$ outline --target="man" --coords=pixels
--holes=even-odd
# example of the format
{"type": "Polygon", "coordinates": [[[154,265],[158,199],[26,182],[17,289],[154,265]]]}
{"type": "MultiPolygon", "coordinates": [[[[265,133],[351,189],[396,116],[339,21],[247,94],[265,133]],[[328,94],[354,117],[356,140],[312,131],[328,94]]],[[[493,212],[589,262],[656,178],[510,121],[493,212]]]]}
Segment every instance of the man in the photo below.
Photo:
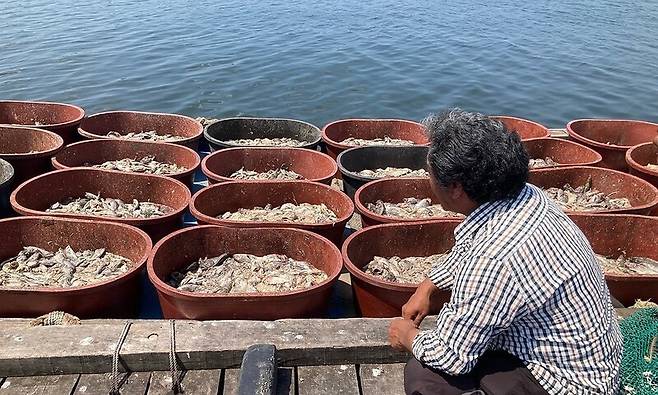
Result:
{"type": "Polygon", "coordinates": [[[402,317],[392,321],[389,331],[390,342],[395,349],[411,351],[414,357],[405,368],[405,389],[408,394],[459,394],[471,392],[491,394],[616,394],[622,343],[616,317],[602,272],[585,237],[573,222],[536,187],[528,184],[528,157],[517,135],[509,131],[499,122],[482,115],[453,110],[425,121],[431,142],[428,158],[433,189],[440,204],[446,209],[465,214],[466,218],[455,230],[455,243],[445,264],[434,267],[402,310],[402,317]],[[437,289],[452,289],[451,300],[441,308],[435,330],[421,331],[417,328],[429,312],[441,306],[431,306],[430,299],[437,289]]]}

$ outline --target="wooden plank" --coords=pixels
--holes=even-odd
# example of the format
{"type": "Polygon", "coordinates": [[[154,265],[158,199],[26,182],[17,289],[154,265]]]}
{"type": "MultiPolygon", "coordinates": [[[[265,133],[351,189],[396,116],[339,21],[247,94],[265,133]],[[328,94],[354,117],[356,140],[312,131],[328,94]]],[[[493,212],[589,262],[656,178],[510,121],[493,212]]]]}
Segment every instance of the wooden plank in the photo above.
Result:
{"type": "MultiPolygon", "coordinates": [[[[193,370],[222,369],[239,367],[245,350],[252,344],[272,344],[276,346],[279,366],[292,366],[383,363],[402,363],[408,360],[409,354],[393,351],[388,344],[388,327],[391,319],[346,318],[329,320],[312,319],[265,321],[177,321],[177,355],[182,369],[193,370]]],[[[10,319],[0,321],[0,377],[18,376],[104,373],[111,371],[112,355],[124,324],[122,320],[84,321],[82,325],[63,327],[29,327],[29,320],[10,319]]],[[[170,334],[168,321],[163,320],[135,320],[121,349],[121,359],[129,371],[163,371],[169,369],[170,334]]],[[[432,329],[435,325],[436,317],[427,317],[421,329],[432,329]]],[[[618,313],[627,315],[633,310],[619,309],[618,313]]]]}
{"type": "Polygon", "coordinates": [[[362,391],[362,395],[376,395],[383,394],[398,395],[396,394],[404,395],[404,363],[398,364],[365,364],[359,366],[359,373],[362,391]]]}
{"type": "MultiPolygon", "coordinates": [[[[182,391],[187,394],[214,395],[218,394],[219,388],[221,370],[191,370],[186,372],[182,375],[181,386],[182,391]]],[[[158,371],[152,373],[149,386],[148,395],[173,394],[172,389],[172,383],[170,371],[158,371]]]]}
{"type": "MultiPolygon", "coordinates": [[[[111,389],[112,385],[111,377],[111,373],[105,373],[101,374],[84,374],[80,376],[74,394],[79,395],[107,395],[111,389]]],[[[120,387],[120,393],[123,395],[144,395],[148,388],[150,372],[134,372],[128,374],[128,377],[123,382],[120,387]]]]}
{"type": "Polygon", "coordinates": [[[224,369],[223,374],[223,390],[222,395],[237,395],[238,393],[239,383],[240,369],[224,369]]]}
{"type": "Polygon", "coordinates": [[[549,129],[550,135],[550,137],[561,138],[565,138],[565,139],[569,138],[569,136],[565,128],[556,128],[554,129],[549,129]]]}
{"type": "Polygon", "coordinates": [[[333,365],[329,366],[305,366],[297,368],[298,385],[299,395],[330,394],[348,394],[359,395],[358,383],[355,365],[333,365]]]}
{"type": "Polygon", "coordinates": [[[5,395],[39,395],[62,394],[70,394],[73,390],[80,375],[55,375],[53,376],[12,377],[7,377],[0,387],[0,394],[5,395]]]}

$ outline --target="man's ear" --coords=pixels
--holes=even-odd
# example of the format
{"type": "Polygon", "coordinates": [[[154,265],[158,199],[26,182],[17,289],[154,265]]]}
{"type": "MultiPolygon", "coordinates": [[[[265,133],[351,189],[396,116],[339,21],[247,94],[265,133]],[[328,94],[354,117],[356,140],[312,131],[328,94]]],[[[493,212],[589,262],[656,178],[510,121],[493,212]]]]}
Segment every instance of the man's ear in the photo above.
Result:
{"type": "Polygon", "coordinates": [[[459,183],[452,183],[448,188],[449,195],[450,195],[452,199],[456,201],[461,199],[465,197],[466,195],[464,190],[461,184],[459,183]]]}

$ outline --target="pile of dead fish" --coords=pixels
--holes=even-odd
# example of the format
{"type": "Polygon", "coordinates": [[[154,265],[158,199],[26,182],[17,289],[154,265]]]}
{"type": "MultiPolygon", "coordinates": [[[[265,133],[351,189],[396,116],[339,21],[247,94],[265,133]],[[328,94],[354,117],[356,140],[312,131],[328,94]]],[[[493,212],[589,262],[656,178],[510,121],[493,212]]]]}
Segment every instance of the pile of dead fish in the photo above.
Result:
{"type": "Polygon", "coordinates": [[[107,133],[108,137],[131,140],[151,141],[168,142],[173,142],[182,140],[187,138],[183,136],[179,136],[168,134],[159,134],[154,130],[150,131],[132,132],[123,134],[115,131],[111,131],[107,133]]]}
{"type": "Polygon", "coordinates": [[[628,208],[632,207],[628,198],[613,198],[609,195],[599,191],[592,187],[592,180],[590,176],[584,185],[574,188],[571,185],[567,184],[562,188],[553,187],[545,190],[548,196],[560,206],[563,210],[570,211],[591,211],[610,210],[628,208]]]}
{"type": "Polygon", "coordinates": [[[369,139],[365,139],[355,138],[351,137],[341,141],[341,144],[351,146],[409,146],[414,145],[413,141],[403,139],[391,138],[387,136],[381,138],[369,139]]]}
{"type": "Polygon", "coordinates": [[[616,258],[607,257],[602,255],[596,254],[596,257],[601,267],[605,274],[622,275],[626,275],[630,276],[635,275],[658,275],[658,261],[645,257],[627,257],[625,253],[623,253],[616,258]]]}
{"type": "Polygon", "coordinates": [[[382,178],[397,177],[429,177],[429,173],[424,169],[420,169],[414,170],[407,168],[385,167],[387,168],[380,168],[373,170],[368,169],[362,170],[357,173],[359,176],[364,177],[376,179],[382,178]]]}
{"type": "Polygon", "coordinates": [[[386,281],[411,284],[419,284],[426,278],[432,267],[442,264],[448,257],[447,253],[437,254],[425,257],[413,257],[401,258],[397,256],[386,258],[375,256],[364,268],[365,273],[378,277],[386,281]]]}
{"type": "Polygon", "coordinates": [[[646,165],[647,169],[653,171],[658,172],[658,164],[652,164],[650,163],[646,165]]]}
{"type": "Polygon", "coordinates": [[[68,199],[68,201],[55,203],[45,212],[54,213],[61,213],[82,214],[105,217],[128,218],[149,218],[162,216],[168,214],[174,210],[170,207],[159,204],[148,202],[141,202],[134,200],[130,203],[126,203],[119,199],[107,198],[103,198],[98,195],[91,193],[85,193],[85,197],[68,199]]]}
{"type": "Polygon", "coordinates": [[[529,168],[531,169],[546,168],[559,166],[559,164],[550,157],[546,157],[543,159],[530,159],[529,164],[529,168]]]}
{"type": "Polygon", "coordinates": [[[302,146],[306,144],[306,142],[297,140],[291,138],[284,137],[280,138],[265,138],[243,139],[226,140],[225,142],[233,145],[246,146],[285,147],[295,147],[302,146]]]}
{"type": "Polygon", "coordinates": [[[231,174],[230,178],[236,179],[253,180],[292,180],[303,179],[304,177],[297,173],[293,171],[282,168],[275,169],[269,170],[265,172],[260,172],[249,170],[245,170],[243,166],[242,168],[235,172],[231,174]]]}
{"type": "Polygon", "coordinates": [[[464,217],[460,214],[446,210],[439,204],[433,204],[430,198],[419,199],[411,197],[409,198],[404,198],[402,203],[395,203],[385,202],[378,200],[374,203],[367,203],[367,209],[379,215],[403,219],[416,219],[438,217],[464,217]]]}
{"type": "Polygon", "coordinates": [[[76,287],[88,285],[104,281],[117,276],[128,271],[133,264],[129,259],[109,252],[103,249],[75,251],[68,246],[53,253],[34,246],[26,246],[19,254],[0,263],[0,287],[22,288],[43,287],[76,287]]]}
{"type": "Polygon", "coordinates": [[[273,207],[269,204],[264,207],[256,207],[252,209],[241,208],[236,212],[227,212],[218,217],[224,219],[236,221],[257,222],[281,222],[311,224],[320,224],[334,222],[338,219],[336,214],[324,204],[316,204],[302,203],[300,204],[286,203],[277,207],[273,207]]]}
{"type": "Polygon", "coordinates": [[[199,259],[188,266],[181,271],[172,273],[169,280],[170,285],[180,290],[189,292],[229,294],[236,293],[262,293],[285,292],[308,288],[316,285],[327,279],[327,274],[304,261],[298,261],[284,255],[270,254],[261,257],[249,254],[223,254],[217,257],[199,259]]]}
{"type": "Polygon", "coordinates": [[[110,170],[115,170],[125,172],[130,172],[163,175],[168,175],[180,173],[188,169],[173,163],[158,162],[152,154],[139,159],[134,159],[128,158],[112,161],[107,161],[101,164],[92,166],[92,167],[110,170]]]}

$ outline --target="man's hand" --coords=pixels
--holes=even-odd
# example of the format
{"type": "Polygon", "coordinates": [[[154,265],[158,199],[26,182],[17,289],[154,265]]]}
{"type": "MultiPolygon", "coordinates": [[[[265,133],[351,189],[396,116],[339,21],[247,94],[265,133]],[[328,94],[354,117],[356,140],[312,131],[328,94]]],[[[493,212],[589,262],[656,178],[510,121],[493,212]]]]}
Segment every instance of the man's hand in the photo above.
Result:
{"type": "Polygon", "coordinates": [[[389,327],[389,342],[392,348],[399,351],[405,351],[412,352],[412,346],[413,340],[419,331],[411,320],[399,318],[394,318],[389,327]]]}
{"type": "Polygon", "coordinates": [[[402,316],[404,319],[411,320],[417,329],[419,327],[425,317],[429,314],[432,307],[431,304],[431,300],[432,296],[438,289],[429,279],[425,279],[418,287],[407,303],[402,308],[402,316]]]}

